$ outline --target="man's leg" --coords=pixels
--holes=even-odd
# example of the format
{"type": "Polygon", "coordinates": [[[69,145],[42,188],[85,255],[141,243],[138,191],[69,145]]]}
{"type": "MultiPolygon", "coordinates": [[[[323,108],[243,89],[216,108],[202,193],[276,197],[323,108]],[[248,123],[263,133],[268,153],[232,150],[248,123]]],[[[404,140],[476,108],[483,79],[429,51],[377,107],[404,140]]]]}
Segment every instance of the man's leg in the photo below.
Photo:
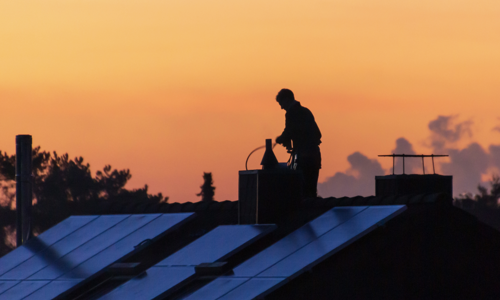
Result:
{"type": "Polygon", "coordinates": [[[304,178],[304,198],[313,198],[317,197],[317,186],[319,174],[319,168],[315,167],[303,167],[302,170],[304,178]]]}

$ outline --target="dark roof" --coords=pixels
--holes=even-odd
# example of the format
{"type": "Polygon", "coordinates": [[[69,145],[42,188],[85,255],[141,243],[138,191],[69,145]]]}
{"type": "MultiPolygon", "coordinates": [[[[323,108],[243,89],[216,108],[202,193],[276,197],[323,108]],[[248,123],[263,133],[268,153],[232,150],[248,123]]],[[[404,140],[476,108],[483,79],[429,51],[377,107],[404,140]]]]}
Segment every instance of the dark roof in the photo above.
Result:
{"type": "MultiPolygon", "coordinates": [[[[320,198],[303,200],[295,214],[277,221],[276,230],[232,256],[226,263],[233,268],[243,263],[316,217],[335,207],[354,206],[405,205],[406,210],[392,219],[382,224],[378,224],[376,229],[285,284],[268,295],[265,299],[330,299],[334,296],[339,299],[360,299],[373,298],[394,299],[449,298],[500,298],[500,288],[496,280],[500,275],[500,232],[478,221],[476,217],[452,205],[453,198],[446,194],[421,194],[383,197],[364,197],[320,198]]],[[[127,214],[195,212],[196,217],[176,231],[140,249],[121,263],[140,263],[139,271],[148,269],[220,225],[238,223],[238,201],[182,203],[126,202],[99,202],[99,211],[92,214],[127,214]]],[[[104,273],[68,295],[72,297],[82,296],[86,299],[95,299],[127,281],[126,277],[115,278],[109,273],[104,273]]],[[[195,278],[177,289],[170,299],[180,299],[204,286],[214,278],[209,276],[195,278]]]]}
{"type": "MultiPolygon", "coordinates": [[[[173,203],[159,203],[152,201],[143,201],[139,203],[131,201],[118,201],[112,202],[104,201],[100,201],[97,210],[92,214],[104,214],[157,213],[197,212],[227,212],[232,211],[234,212],[238,210],[238,201],[233,201],[227,200],[225,201],[195,202],[173,203]]],[[[314,198],[303,200],[300,206],[305,209],[323,209],[341,206],[391,205],[404,205],[435,204],[452,205],[453,200],[450,196],[440,193],[438,194],[424,194],[380,197],[372,196],[365,197],[361,196],[334,198],[336,197],[322,198],[314,198]]]]}

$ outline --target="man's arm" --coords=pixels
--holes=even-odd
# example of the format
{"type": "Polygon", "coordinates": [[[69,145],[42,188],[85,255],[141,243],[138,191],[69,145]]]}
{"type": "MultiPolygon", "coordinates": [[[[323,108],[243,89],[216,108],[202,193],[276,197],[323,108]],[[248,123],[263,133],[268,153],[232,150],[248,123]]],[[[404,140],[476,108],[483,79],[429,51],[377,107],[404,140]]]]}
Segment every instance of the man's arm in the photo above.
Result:
{"type": "Polygon", "coordinates": [[[288,117],[288,113],[285,117],[286,119],[285,124],[285,128],[282,134],[276,138],[276,143],[281,144],[288,149],[292,149],[292,137],[291,130],[292,124],[291,126],[289,115],[288,117]]]}
{"type": "Polygon", "coordinates": [[[281,135],[276,138],[276,143],[281,144],[288,149],[291,149],[292,147],[291,143],[291,139],[289,139],[281,135]]]}

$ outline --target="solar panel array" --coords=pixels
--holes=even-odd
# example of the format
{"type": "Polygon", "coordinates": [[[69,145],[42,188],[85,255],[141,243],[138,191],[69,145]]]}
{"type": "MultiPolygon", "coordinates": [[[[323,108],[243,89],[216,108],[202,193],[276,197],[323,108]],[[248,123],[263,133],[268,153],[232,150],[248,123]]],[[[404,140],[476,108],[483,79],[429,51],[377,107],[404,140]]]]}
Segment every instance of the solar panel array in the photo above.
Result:
{"type": "Polygon", "coordinates": [[[153,299],[160,296],[164,297],[173,289],[184,283],[188,282],[195,277],[195,266],[204,263],[220,262],[225,260],[253,242],[275,229],[275,225],[225,225],[216,228],[147,270],[145,275],[139,276],[126,282],[114,290],[99,299],[117,299],[121,300],[134,299],[153,299]]]}
{"type": "Polygon", "coordinates": [[[194,217],[193,213],[173,214],[114,215],[92,216],[72,216],[36,237],[29,240],[23,245],[0,258],[0,299],[52,299],[67,292],[80,283],[91,278],[111,264],[130,255],[134,252],[134,246],[147,239],[156,239],[179,226],[194,217]]]}
{"type": "Polygon", "coordinates": [[[188,296],[185,300],[235,299],[242,300],[265,296],[288,281],[296,277],[368,233],[374,229],[380,224],[385,222],[406,210],[406,206],[402,205],[388,206],[340,207],[332,209],[277,242],[246,261],[234,269],[234,275],[220,277],[211,282],[188,296]]]}

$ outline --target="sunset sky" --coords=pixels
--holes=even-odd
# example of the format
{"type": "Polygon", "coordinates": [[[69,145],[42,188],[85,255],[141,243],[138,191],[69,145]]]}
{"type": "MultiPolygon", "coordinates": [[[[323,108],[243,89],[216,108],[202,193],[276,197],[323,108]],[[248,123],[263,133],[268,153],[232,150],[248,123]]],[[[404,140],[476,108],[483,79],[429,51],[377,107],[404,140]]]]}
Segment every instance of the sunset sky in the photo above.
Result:
{"type": "MultiPolygon", "coordinates": [[[[349,169],[348,156],[357,151],[372,159],[392,151],[398,138],[405,137],[418,153],[432,153],[428,123],[440,116],[453,116],[456,123],[470,121],[472,131],[452,145],[459,150],[475,141],[485,148],[500,143],[500,132],[492,129],[500,124],[500,0],[457,1],[441,0],[398,1],[394,0],[281,1],[177,0],[43,0],[0,0],[0,150],[14,154],[16,134],[32,134],[34,143],[44,150],[84,157],[94,172],[109,164],[118,169],[130,169],[133,176],[127,188],[137,188],[148,184],[151,192],[161,192],[173,202],[198,201],[203,172],[213,172],[217,200],[237,200],[238,171],[245,169],[245,160],[250,151],[280,134],[284,126],[284,113],[274,99],[280,88],[292,88],[298,100],[312,111],[323,134],[321,183],[335,174],[349,169]]],[[[258,168],[263,152],[255,152],[248,167],[258,168]]],[[[275,151],[280,162],[289,159],[284,149],[278,145],[275,151]]],[[[391,160],[379,159],[388,171],[391,160]]],[[[489,168],[483,177],[497,170],[489,168]]]]}

